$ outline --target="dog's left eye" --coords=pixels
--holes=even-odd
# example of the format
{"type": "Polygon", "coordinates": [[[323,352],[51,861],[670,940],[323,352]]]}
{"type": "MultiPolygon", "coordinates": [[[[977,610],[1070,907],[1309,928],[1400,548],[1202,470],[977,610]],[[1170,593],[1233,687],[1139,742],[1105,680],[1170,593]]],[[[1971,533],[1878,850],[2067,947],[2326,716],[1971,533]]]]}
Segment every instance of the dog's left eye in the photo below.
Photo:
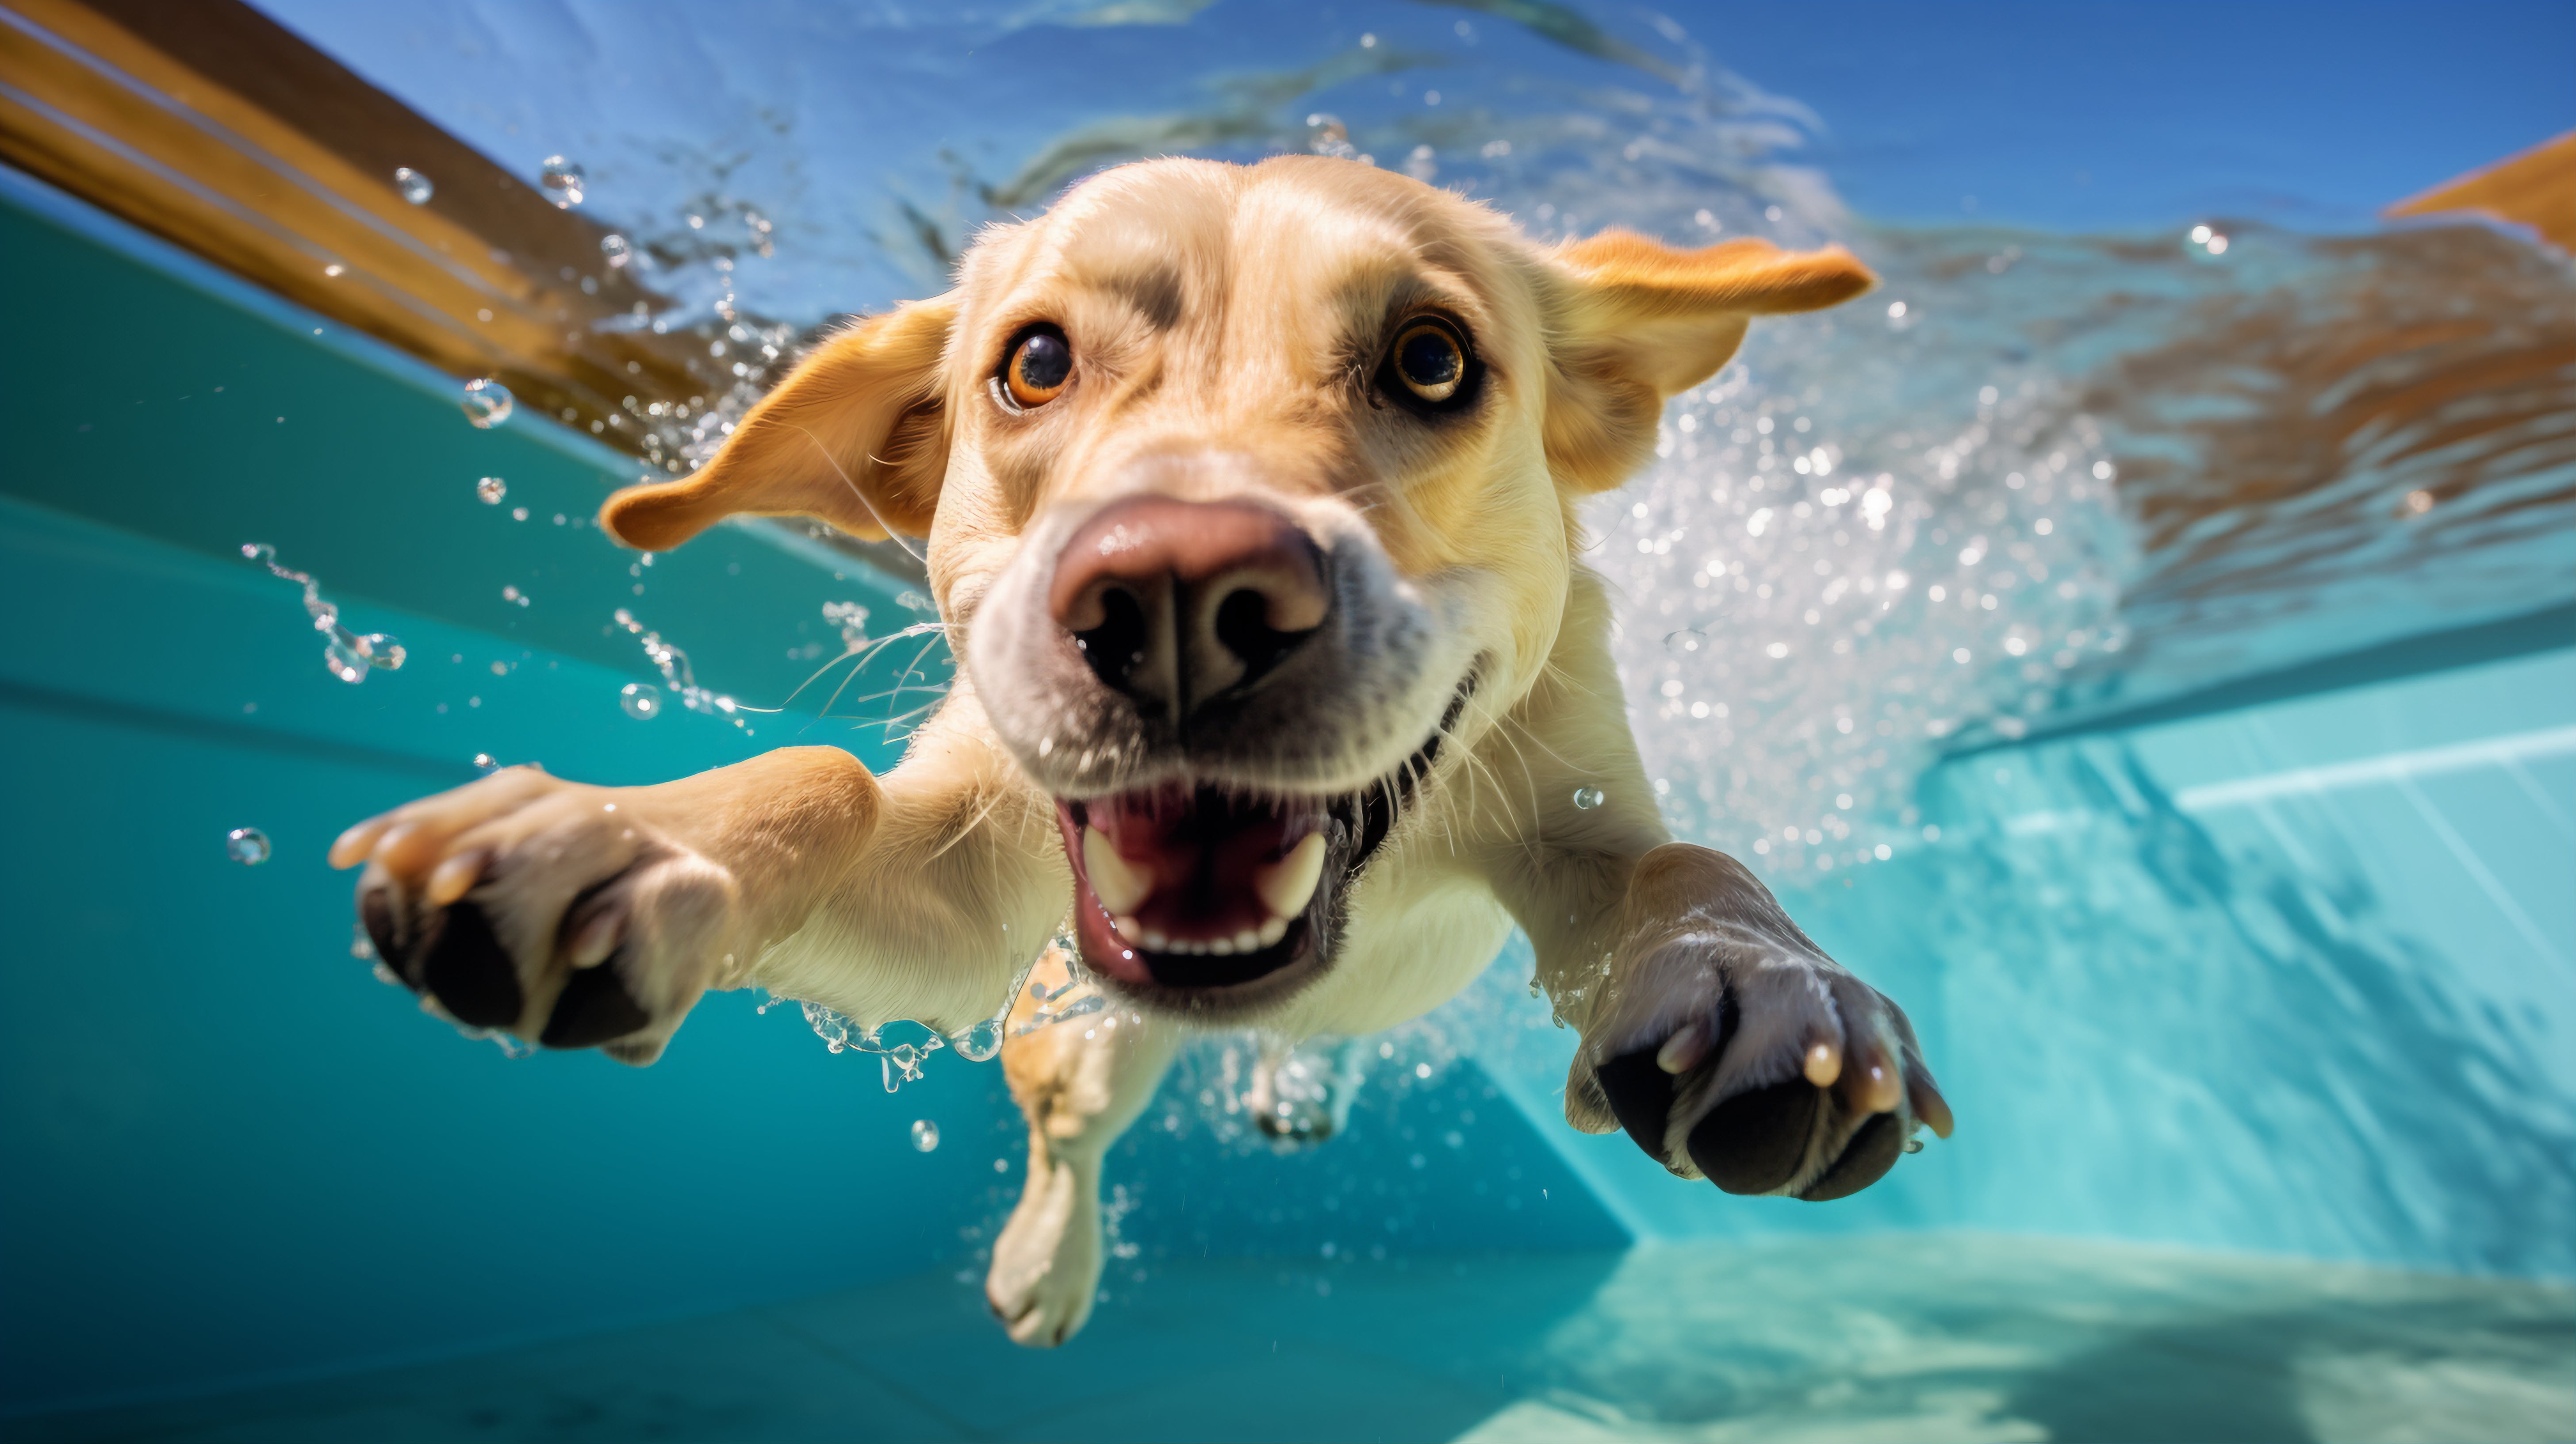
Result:
{"type": "Polygon", "coordinates": [[[1457,397],[1469,371],[1469,358],[1464,339],[1450,323],[1438,317],[1422,317],[1405,324],[1388,352],[1386,369],[1412,398],[1431,405],[1444,405],[1457,397]]]}

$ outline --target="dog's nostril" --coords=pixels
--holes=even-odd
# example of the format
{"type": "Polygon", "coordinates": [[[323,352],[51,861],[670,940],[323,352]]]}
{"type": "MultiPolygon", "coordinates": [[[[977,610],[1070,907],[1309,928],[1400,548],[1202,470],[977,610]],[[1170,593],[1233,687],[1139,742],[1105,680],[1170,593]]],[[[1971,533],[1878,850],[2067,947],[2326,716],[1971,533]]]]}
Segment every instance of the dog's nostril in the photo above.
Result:
{"type": "Polygon", "coordinates": [[[1256,681],[1311,633],[1280,631],[1271,626],[1272,601],[1265,593],[1249,588],[1234,590],[1220,602],[1213,621],[1218,643],[1240,660],[1245,670],[1241,683],[1256,681]]]}
{"type": "Polygon", "coordinates": [[[1090,669],[1107,685],[1122,692],[1130,690],[1130,680],[1142,664],[1150,642],[1150,627],[1142,601],[1122,586],[1105,589],[1098,598],[1105,619],[1099,624],[1072,634],[1090,669]]]}

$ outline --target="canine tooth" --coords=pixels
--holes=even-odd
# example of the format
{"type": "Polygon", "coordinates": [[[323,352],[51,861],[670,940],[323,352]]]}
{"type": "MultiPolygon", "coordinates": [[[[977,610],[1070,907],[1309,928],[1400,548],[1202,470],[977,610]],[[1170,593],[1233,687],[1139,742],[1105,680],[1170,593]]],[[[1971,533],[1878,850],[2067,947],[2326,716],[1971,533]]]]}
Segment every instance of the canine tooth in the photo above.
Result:
{"type": "Polygon", "coordinates": [[[1263,945],[1258,931],[1247,927],[1236,934],[1231,941],[1234,951],[1241,953],[1250,953],[1263,945]]]}
{"type": "Polygon", "coordinates": [[[1238,950],[1231,938],[1218,938],[1207,942],[1203,946],[1208,953],[1221,956],[1231,956],[1238,950]]]}
{"type": "Polygon", "coordinates": [[[1141,875],[1118,854],[1115,848],[1101,832],[1086,826],[1083,830],[1082,849],[1085,868],[1095,896],[1106,910],[1115,915],[1130,915],[1152,893],[1151,877],[1141,875]]]}
{"type": "Polygon", "coordinates": [[[1293,917],[1302,912],[1312,898],[1321,876],[1326,844],[1322,833],[1312,833],[1303,839],[1283,858],[1256,871],[1253,879],[1255,890],[1275,917],[1293,917]]]}
{"type": "Polygon", "coordinates": [[[1285,918],[1273,917],[1261,928],[1257,936],[1259,945],[1265,947],[1278,943],[1283,937],[1289,925],[1289,920],[1285,918]]]}
{"type": "Polygon", "coordinates": [[[1112,929],[1123,939],[1132,943],[1142,938],[1143,934],[1142,925],[1133,915],[1122,915],[1112,918],[1112,929]]]}

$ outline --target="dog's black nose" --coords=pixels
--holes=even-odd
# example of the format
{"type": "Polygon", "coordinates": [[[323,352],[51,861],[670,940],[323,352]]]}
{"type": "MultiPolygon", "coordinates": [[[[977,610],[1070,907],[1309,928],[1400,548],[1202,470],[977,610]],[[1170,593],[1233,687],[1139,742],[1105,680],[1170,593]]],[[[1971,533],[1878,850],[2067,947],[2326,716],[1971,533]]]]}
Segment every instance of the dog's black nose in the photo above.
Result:
{"type": "Polygon", "coordinates": [[[1078,530],[1060,555],[1048,600],[1053,614],[1104,683],[1131,698],[1146,717],[1183,724],[1212,701],[1252,690],[1322,626],[1331,608],[1323,554],[1306,533],[1285,516],[1257,503],[1204,503],[1140,495],[1112,503],[1078,530]]]}

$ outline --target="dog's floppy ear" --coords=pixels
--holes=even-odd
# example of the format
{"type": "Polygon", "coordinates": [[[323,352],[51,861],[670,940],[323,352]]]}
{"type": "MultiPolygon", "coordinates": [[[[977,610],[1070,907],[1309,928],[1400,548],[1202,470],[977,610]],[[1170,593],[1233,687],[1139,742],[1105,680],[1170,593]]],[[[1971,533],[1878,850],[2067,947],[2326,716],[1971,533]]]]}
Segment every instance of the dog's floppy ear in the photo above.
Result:
{"type": "Polygon", "coordinates": [[[1714,374],[1735,353],[1752,316],[1821,309],[1859,295],[1876,282],[1869,270],[1841,248],[1789,253],[1766,241],[1745,238],[1687,252],[1669,248],[1631,232],[1612,230],[1552,250],[1545,258],[1556,275],[1551,386],[1545,425],[1545,446],[1555,474],[1577,490],[1594,491],[1616,487],[1650,454],[1664,400],[1714,374]]]}
{"type": "Polygon", "coordinates": [[[729,514],[808,515],[862,539],[883,540],[892,532],[927,536],[946,465],[946,429],[941,392],[942,361],[957,308],[953,296],[943,296],[862,321],[819,344],[784,381],[745,416],[714,458],[683,480],[628,487],[607,499],[600,522],[619,542],[648,551],[668,551],[729,514]]]}

